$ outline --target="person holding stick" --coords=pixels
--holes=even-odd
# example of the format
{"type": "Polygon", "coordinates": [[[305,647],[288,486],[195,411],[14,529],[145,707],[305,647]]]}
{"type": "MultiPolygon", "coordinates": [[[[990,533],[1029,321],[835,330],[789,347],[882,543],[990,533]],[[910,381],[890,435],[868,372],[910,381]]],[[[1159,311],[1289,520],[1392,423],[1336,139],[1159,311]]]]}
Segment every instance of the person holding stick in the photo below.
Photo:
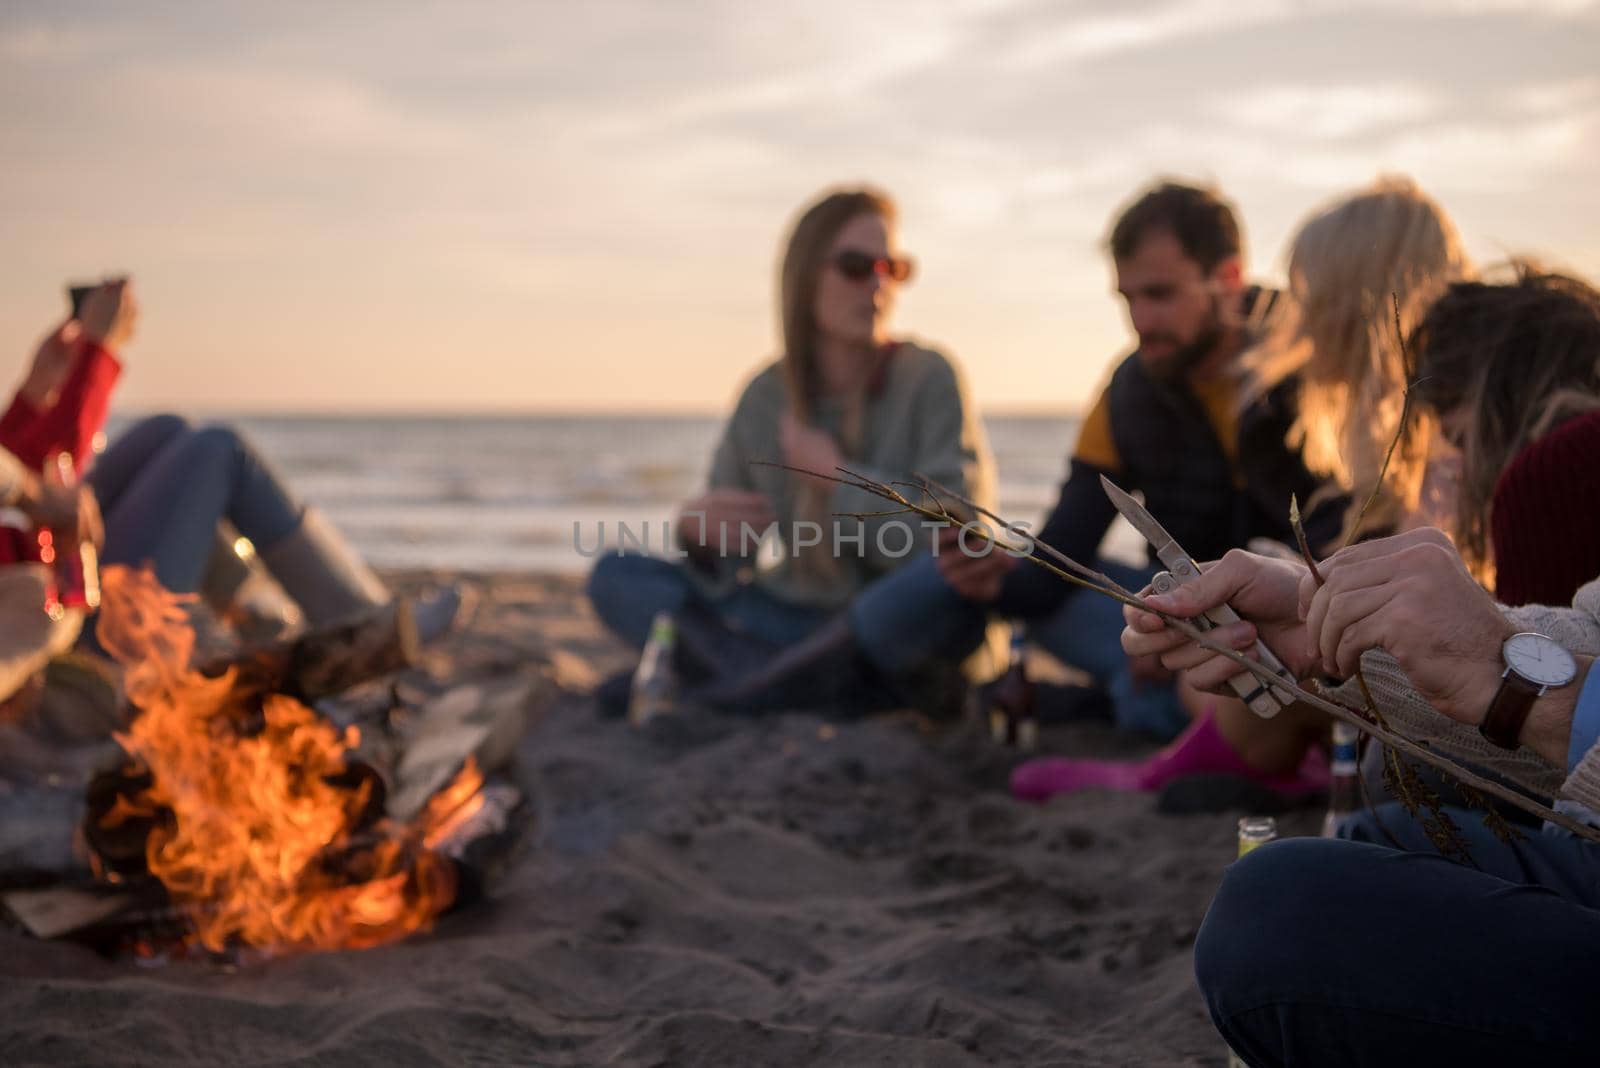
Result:
{"type": "MultiPolygon", "coordinates": [[[[1308,515],[1331,521],[1342,538],[1371,537],[1404,529],[1435,506],[1423,483],[1446,473],[1435,445],[1434,418],[1429,408],[1406,404],[1406,389],[1415,369],[1407,365],[1405,337],[1452,282],[1472,276],[1473,269],[1454,224],[1442,207],[1408,178],[1390,175],[1313,212],[1291,242],[1286,299],[1262,338],[1240,357],[1241,391],[1247,405],[1288,390],[1295,414],[1282,443],[1302,450],[1308,468],[1326,480],[1318,497],[1298,499],[1308,515]],[[1335,496],[1342,504],[1330,514],[1325,502],[1335,496]]],[[[1232,802],[1244,790],[1297,798],[1327,785],[1319,743],[1328,735],[1325,718],[1291,716],[1265,722],[1235,701],[1179,687],[1194,721],[1172,745],[1140,762],[1045,757],[1018,768],[1012,783],[1019,796],[1037,799],[1088,788],[1157,790],[1186,775],[1221,776],[1183,794],[1185,806],[1210,807],[1232,802]]],[[[1287,514],[1292,490],[1280,486],[1277,506],[1287,514]]],[[[1308,523],[1311,541],[1338,543],[1308,523]]]]}
{"type": "MultiPolygon", "coordinates": [[[[1511,282],[1458,281],[1443,292],[1414,329],[1408,346],[1417,362],[1412,401],[1418,422],[1438,425],[1443,442],[1460,458],[1454,505],[1445,518],[1464,565],[1506,605],[1567,603],[1582,583],[1600,573],[1600,545],[1585,525],[1600,509],[1600,294],[1581,280],[1522,264],[1511,282]]],[[[1216,726],[1229,747],[1222,755],[1250,775],[1281,775],[1301,764],[1327,735],[1326,716],[1295,707],[1269,720],[1257,718],[1225,698],[1217,700],[1216,726]]],[[[1138,633],[1124,635],[1123,647],[1158,654],[1138,633]]],[[[1169,668],[1182,669],[1182,659],[1162,658],[1169,668]]],[[[1077,762],[1077,766],[1103,767],[1106,763],[1077,762]]]]}
{"type": "MultiPolygon", "coordinates": [[[[1117,288],[1139,346],[1116,363],[1103,390],[1081,426],[1058,501],[1035,538],[1136,590],[1148,581],[1154,566],[1131,567],[1098,556],[1117,512],[1100,488],[1101,475],[1144,495],[1146,507],[1201,559],[1214,558],[1257,537],[1286,542],[1293,537],[1287,515],[1291,495],[1310,503],[1306,525],[1315,546],[1329,546],[1337,537],[1346,502],[1336,485],[1309,470],[1289,432],[1295,423],[1298,378],[1287,370],[1266,387],[1247,394],[1242,360],[1275,322],[1278,293],[1247,283],[1240,225],[1232,205],[1214,189],[1164,181],[1138,195],[1115,220],[1108,243],[1117,288]]],[[[1029,638],[1065,663],[1081,669],[1111,698],[1117,725],[1168,741],[1181,734],[1182,757],[1172,767],[1204,763],[1217,744],[1210,721],[1194,726],[1172,676],[1152,658],[1127,657],[1117,642],[1122,623],[1113,603],[1074,594],[1070,587],[1002,552],[981,555],[959,552],[954,531],[943,534],[936,566],[948,585],[974,606],[1027,620],[1029,638]]],[[[1086,786],[1113,785],[1102,775],[1078,776],[1079,764],[1043,759],[1019,766],[1013,792],[1034,800],[1086,786]]],[[[1288,788],[1317,789],[1327,776],[1297,780],[1292,767],[1282,776],[1288,788]]]]}
{"type": "MultiPolygon", "coordinates": [[[[1472,865],[1457,864],[1395,803],[1346,821],[1338,839],[1293,839],[1258,849],[1229,869],[1196,940],[1196,975],[1214,1020],[1232,1048],[1254,1065],[1538,1063],[1542,1065],[1591,1064],[1600,1041],[1600,1018],[1590,1011],[1587,976],[1600,944],[1600,845],[1563,832],[1501,838],[1469,811],[1447,809],[1472,865]]],[[[1539,795],[1561,798],[1569,814],[1600,825],[1600,682],[1592,666],[1600,650],[1600,578],[1580,588],[1570,608],[1500,606],[1484,591],[1442,531],[1424,528],[1342,549],[1316,566],[1235,551],[1206,570],[1200,579],[1169,595],[1146,598],[1149,607],[1184,619],[1226,602],[1248,620],[1209,631],[1208,640],[1237,650],[1261,638],[1294,672],[1348,679],[1337,696],[1359,708],[1363,684],[1390,728],[1539,795]]],[[[1156,654],[1202,689],[1219,689],[1239,665],[1182,637],[1154,613],[1128,608],[1125,644],[1140,655],[1156,654]]]]}

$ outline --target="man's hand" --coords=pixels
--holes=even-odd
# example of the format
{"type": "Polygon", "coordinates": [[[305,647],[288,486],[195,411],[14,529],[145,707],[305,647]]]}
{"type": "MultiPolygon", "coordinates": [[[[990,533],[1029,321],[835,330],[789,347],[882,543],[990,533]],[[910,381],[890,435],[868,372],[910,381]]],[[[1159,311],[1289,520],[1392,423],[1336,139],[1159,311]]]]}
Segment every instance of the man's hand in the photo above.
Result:
{"type": "Polygon", "coordinates": [[[1326,582],[1319,587],[1308,573],[1299,584],[1300,610],[1305,619],[1306,643],[1303,655],[1316,657],[1328,673],[1347,677],[1358,669],[1361,652],[1380,646],[1394,656],[1417,691],[1443,715],[1476,726],[1485,715],[1504,668],[1500,645],[1514,630],[1490,595],[1472,578],[1448,538],[1436,528],[1422,528],[1340,550],[1318,566],[1326,582]]]}
{"type": "Polygon", "coordinates": [[[85,337],[114,352],[120,350],[132,337],[137,323],[139,308],[129,279],[123,278],[107,281],[98,286],[85,298],[78,318],[85,337]]]}
{"type": "Polygon", "coordinates": [[[786,464],[816,474],[801,476],[825,490],[831,490],[835,484],[832,480],[837,477],[842,456],[832,436],[826,432],[803,424],[790,412],[784,412],[780,422],[780,442],[786,464]]]}
{"type": "Polygon", "coordinates": [[[27,376],[19,390],[24,398],[37,409],[47,409],[53,405],[73,366],[74,346],[81,334],[80,323],[68,318],[42,340],[37,348],[27,376]]]}
{"type": "Polygon", "coordinates": [[[1131,677],[1137,683],[1156,685],[1169,683],[1175,678],[1176,672],[1166,667],[1157,655],[1128,655],[1127,660],[1131,677]]]}
{"type": "Polygon", "coordinates": [[[724,544],[731,554],[739,555],[741,524],[747,524],[755,531],[762,532],[776,520],[776,513],[771,500],[763,493],[727,488],[711,490],[685,504],[678,521],[678,542],[688,550],[711,550],[719,555],[724,544]]]}
{"type": "MultiPolygon", "coordinates": [[[[1307,646],[1303,624],[1297,612],[1300,577],[1307,572],[1303,564],[1234,549],[1218,561],[1200,565],[1202,576],[1169,594],[1145,596],[1150,605],[1181,618],[1192,618],[1220,605],[1231,604],[1243,621],[1210,629],[1208,638],[1223,646],[1236,649],[1246,654],[1260,638],[1298,678],[1313,668],[1316,660],[1304,654],[1307,646]]],[[[1122,646],[1131,658],[1155,656],[1171,671],[1187,670],[1190,684],[1203,691],[1233,695],[1226,682],[1242,670],[1233,660],[1201,647],[1168,626],[1160,616],[1126,605],[1122,646]]]]}
{"type": "Polygon", "coordinates": [[[990,603],[998,597],[1005,577],[1017,566],[1019,559],[996,545],[985,555],[972,555],[983,552],[984,537],[976,530],[965,535],[965,551],[961,543],[962,528],[947,526],[938,530],[936,561],[937,569],[948,585],[964,599],[977,603],[990,603]]]}

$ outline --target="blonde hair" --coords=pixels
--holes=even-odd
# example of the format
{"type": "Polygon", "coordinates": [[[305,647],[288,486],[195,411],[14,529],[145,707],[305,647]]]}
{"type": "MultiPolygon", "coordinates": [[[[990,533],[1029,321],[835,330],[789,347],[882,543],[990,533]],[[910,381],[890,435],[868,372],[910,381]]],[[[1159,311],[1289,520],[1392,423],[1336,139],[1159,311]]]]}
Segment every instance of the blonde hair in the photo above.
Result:
{"type": "Polygon", "coordinates": [[[1303,225],[1293,243],[1289,261],[1290,298],[1263,340],[1243,357],[1247,402],[1298,374],[1298,414],[1287,443],[1301,449],[1308,468],[1355,497],[1346,519],[1345,536],[1394,527],[1405,514],[1417,508],[1432,430],[1431,418],[1413,411],[1383,478],[1383,486],[1356,530],[1360,507],[1376,485],[1388,449],[1399,429],[1404,393],[1412,376],[1402,341],[1449,284],[1471,274],[1471,265],[1456,229],[1441,207],[1408,177],[1386,176],[1318,213],[1303,225]]]}

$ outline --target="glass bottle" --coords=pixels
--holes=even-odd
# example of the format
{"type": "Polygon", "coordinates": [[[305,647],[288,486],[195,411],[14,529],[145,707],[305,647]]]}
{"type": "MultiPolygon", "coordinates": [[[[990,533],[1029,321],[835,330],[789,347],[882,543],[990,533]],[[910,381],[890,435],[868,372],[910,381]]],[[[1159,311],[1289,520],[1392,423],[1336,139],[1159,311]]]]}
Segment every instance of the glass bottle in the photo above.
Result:
{"type": "MultiPolygon", "coordinates": [[[[1276,820],[1271,817],[1244,817],[1238,821],[1238,839],[1237,856],[1241,858],[1251,851],[1276,839],[1277,833],[1276,820]]],[[[1227,1064],[1228,1068],[1249,1068],[1230,1047],[1228,1051],[1227,1064]]]]}
{"type": "Polygon", "coordinates": [[[653,619],[649,636],[633,679],[628,712],[629,722],[636,727],[641,727],[658,716],[672,712],[677,698],[678,684],[674,663],[675,625],[670,613],[660,612],[653,619]]]}
{"type": "MultiPolygon", "coordinates": [[[[95,609],[99,607],[100,597],[97,550],[91,540],[81,540],[75,545],[61,545],[50,527],[40,527],[36,534],[40,561],[50,569],[43,608],[52,619],[61,620],[69,608],[95,609]]],[[[78,481],[71,455],[63,451],[55,454],[46,461],[41,477],[50,485],[59,488],[76,488],[78,481]]]]}
{"type": "Polygon", "coordinates": [[[1026,750],[1036,749],[1038,744],[1038,727],[1035,706],[1034,684],[1027,674],[1025,653],[1026,635],[1022,627],[1014,626],[1011,638],[1009,666],[1005,674],[995,683],[990,700],[989,725],[991,737],[998,744],[1015,745],[1026,750]]]}
{"type": "Polygon", "coordinates": [[[1326,838],[1336,837],[1339,824],[1361,807],[1358,746],[1360,733],[1356,726],[1336,721],[1333,725],[1333,743],[1329,804],[1320,835],[1326,838]]]}

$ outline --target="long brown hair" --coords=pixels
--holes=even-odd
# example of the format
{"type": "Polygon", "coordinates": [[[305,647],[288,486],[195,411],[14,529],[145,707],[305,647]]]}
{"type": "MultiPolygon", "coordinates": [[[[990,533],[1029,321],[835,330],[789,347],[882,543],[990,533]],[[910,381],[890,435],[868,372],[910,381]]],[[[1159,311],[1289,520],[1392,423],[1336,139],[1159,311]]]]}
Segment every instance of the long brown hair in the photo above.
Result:
{"type": "Polygon", "coordinates": [[[1439,299],[1412,335],[1411,345],[1418,361],[1417,399],[1440,416],[1463,410],[1472,416],[1461,442],[1462,462],[1454,537],[1463,557],[1481,578],[1488,576],[1492,555],[1488,532],[1494,492],[1500,475],[1520,451],[1568,418],[1600,408],[1600,292],[1579,278],[1544,271],[1530,262],[1516,263],[1517,278],[1509,284],[1458,283],[1439,299]]]}
{"type": "MultiPolygon", "coordinates": [[[[779,272],[779,303],[785,375],[788,386],[790,410],[802,425],[811,423],[823,388],[817,354],[818,329],[814,312],[819,280],[833,242],[850,221],[863,214],[875,214],[892,226],[898,216],[895,204],[886,193],[870,188],[832,190],[803,211],[796,221],[788,239],[779,272]]],[[[851,458],[860,450],[865,430],[866,383],[872,368],[863,366],[861,378],[846,397],[837,443],[843,457],[851,458]]],[[[797,517],[821,524],[829,517],[828,495],[810,484],[802,484],[797,494],[797,517]]],[[[801,570],[821,579],[837,574],[837,562],[828,551],[828,538],[796,560],[801,570]]]]}
{"type": "MultiPolygon", "coordinates": [[[[1387,176],[1321,210],[1300,228],[1290,254],[1291,299],[1262,342],[1242,359],[1250,382],[1246,398],[1266,392],[1294,373],[1299,375],[1298,413],[1288,444],[1302,449],[1307,466],[1364,502],[1378,480],[1384,456],[1399,427],[1403,399],[1410,376],[1401,340],[1449,284],[1470,275],[1471,265],[1455,227],[1442,208],[1407,176],[1387,176]],[[1396,329],[1394,301],[1398,300],[1400,325],[1396,329]]],[[[1380,493],[1362,521],[1364,531],[1352,531],[1360,506],[1353,506],[1346,520],[1346,534],[1391,527],[1418,504],[1432,426],[1424,416],[1411,418],[1389,464],[1380,493]]]]}
{"type": "Polygon", "coordinates": [[[779,302],[784,361],[795,413],[808,423],[822,389],[816,353],[818,332],[814,311],[819,278],[834,239],[851,220],[863,214],[875,214],[891,225],[897,220],[897,207],[887,194],[871,188],[833,190],[805,209],[794,224],[783,255],[779,275],[779,302]]]}

